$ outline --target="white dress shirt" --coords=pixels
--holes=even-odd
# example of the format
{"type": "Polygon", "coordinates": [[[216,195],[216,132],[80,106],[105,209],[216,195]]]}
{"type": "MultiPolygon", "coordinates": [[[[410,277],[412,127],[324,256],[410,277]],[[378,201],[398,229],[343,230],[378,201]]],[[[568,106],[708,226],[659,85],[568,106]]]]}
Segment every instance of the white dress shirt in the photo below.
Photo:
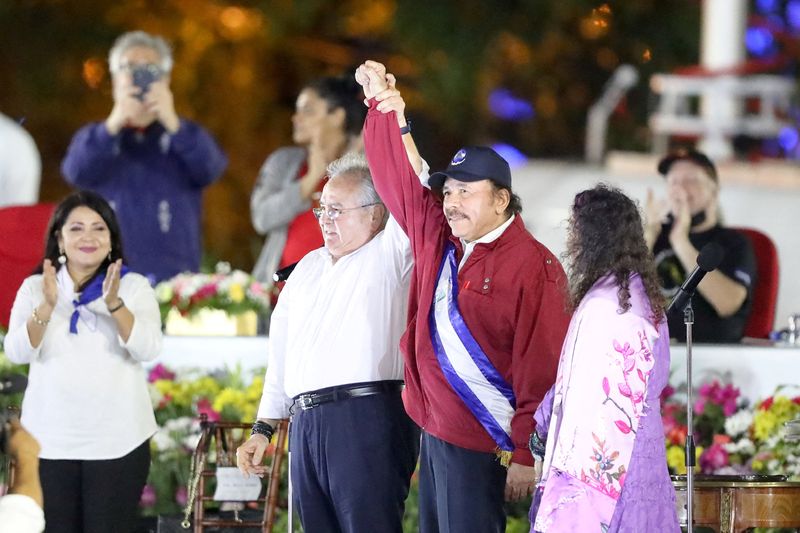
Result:
{"type": "MultiPolygon", "coordinates": [[[[34,309],[43,301],[42,275],[34,275],[25,280],[19,290],[11,312],[9,329],[4,345],[6,354],[13,363],[30,363],[28,382],[22,405],[21,423],[39,441],[41,448],[40,457],[46,459],[112,459],[122,457],[133,450],[154,434],[157,428],[143,368],[139,362],[152,360],[160,354],[162,342],[160,314],[154,291],[143,276],[131,272],[120,279],[119,294],[134,317],[134,324],[127,343],[119,337],[116,324],[101,297],[86,305],[97,318],[93,330],[83,318],[77,324],[78,334],[69,333],[69,324],[73,309],[72,302],[63,296],[60,287],[58,300],[42,340],[36,349],[31,344],[26,324],[34,309]]],[[[58,284],[63,284],[63,276],[58,275],[58,284]]]]}
{"type": "Polygon", "coordinates": [[[0,207],[11,205],[33,204],[38,202],[40,185],[41,163],[40,155],[32,138],[27,131],[5,115],[0,114],[0,207]]]}
{"type": "Polygon", "coordinates": [[[403,366],[399,346],[400,338],[406,327],[408,289],[413,261],[408,238],[391,216],[384,230],[359,249],[334,261],[325,247],[310,252],[298,264],[284,287],[272,316],[269,335],[270,346],[268,364],[258,418],[277,419],[287,418],[293,397],[305,392],[352,383],[403,379],[403,366]]]}

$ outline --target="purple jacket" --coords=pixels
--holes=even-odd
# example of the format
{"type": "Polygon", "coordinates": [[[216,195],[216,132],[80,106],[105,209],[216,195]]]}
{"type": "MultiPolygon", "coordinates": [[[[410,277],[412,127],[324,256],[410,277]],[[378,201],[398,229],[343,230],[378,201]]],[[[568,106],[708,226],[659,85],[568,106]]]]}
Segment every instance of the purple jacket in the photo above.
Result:
{"type": "Polygon", "coordinates": [[[227,158],[208,132],[193,122],[182,119],[179,131],[171,136],[157,121],[144,130],[125,129],[113,137],[102,123],[92,123],[79,130],[72,140],[62,164],[62,172],[67,182],[78,188],[93,190],[105,197],[114,208],[120,224],[127,263],[131,269],[146,276],[153,282],[169,278],[182,271],[198,271],[200,264],[202,235],[201,226],[202,190],[219,178],[227,165],[227,158]]]}

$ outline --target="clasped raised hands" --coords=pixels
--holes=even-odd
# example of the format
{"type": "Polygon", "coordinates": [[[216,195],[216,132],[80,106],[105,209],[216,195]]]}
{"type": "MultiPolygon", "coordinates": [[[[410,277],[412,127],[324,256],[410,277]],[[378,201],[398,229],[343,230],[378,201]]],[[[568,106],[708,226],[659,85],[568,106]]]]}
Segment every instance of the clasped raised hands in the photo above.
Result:
{"type": "Polygon", "coordinates": [[[387,72],[384,65],[375,61],[367,60],[355,70],[355,79],[362,87],[365,97],[365,104],[369,105],[368,101],[373,98],[379,102],[377,109],[383,113],[394,111],[397,115],[399,125],[403,126],[407,123],[404,116],[405,102],[400,93],[396,88],[396,79],[394,75],[387,72]]]}

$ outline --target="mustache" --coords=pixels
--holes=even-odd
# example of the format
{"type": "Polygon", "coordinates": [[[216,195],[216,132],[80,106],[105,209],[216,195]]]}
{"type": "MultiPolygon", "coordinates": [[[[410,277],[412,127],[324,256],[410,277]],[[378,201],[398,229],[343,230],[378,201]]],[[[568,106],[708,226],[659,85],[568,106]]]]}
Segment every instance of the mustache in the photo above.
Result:
{"type": "Polygon", "coordinates": [[[449,219],[455,216],[460,216],[466,218],[468,218],[465,214],[456,208],[445,209],[445,214],[447,219],[449,219]]]}

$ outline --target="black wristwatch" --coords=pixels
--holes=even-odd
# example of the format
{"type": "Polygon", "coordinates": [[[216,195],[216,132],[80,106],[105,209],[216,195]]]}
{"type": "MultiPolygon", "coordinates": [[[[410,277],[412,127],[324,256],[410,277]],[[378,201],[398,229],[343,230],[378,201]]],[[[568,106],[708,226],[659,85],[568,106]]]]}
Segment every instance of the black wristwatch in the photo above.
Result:
{"type": "Polygon", "coordinates": [[[400,132],[402,136],[411,132],[411,121],[407,119],[406,124],[406,125],[400,128],[400,132]]]}

